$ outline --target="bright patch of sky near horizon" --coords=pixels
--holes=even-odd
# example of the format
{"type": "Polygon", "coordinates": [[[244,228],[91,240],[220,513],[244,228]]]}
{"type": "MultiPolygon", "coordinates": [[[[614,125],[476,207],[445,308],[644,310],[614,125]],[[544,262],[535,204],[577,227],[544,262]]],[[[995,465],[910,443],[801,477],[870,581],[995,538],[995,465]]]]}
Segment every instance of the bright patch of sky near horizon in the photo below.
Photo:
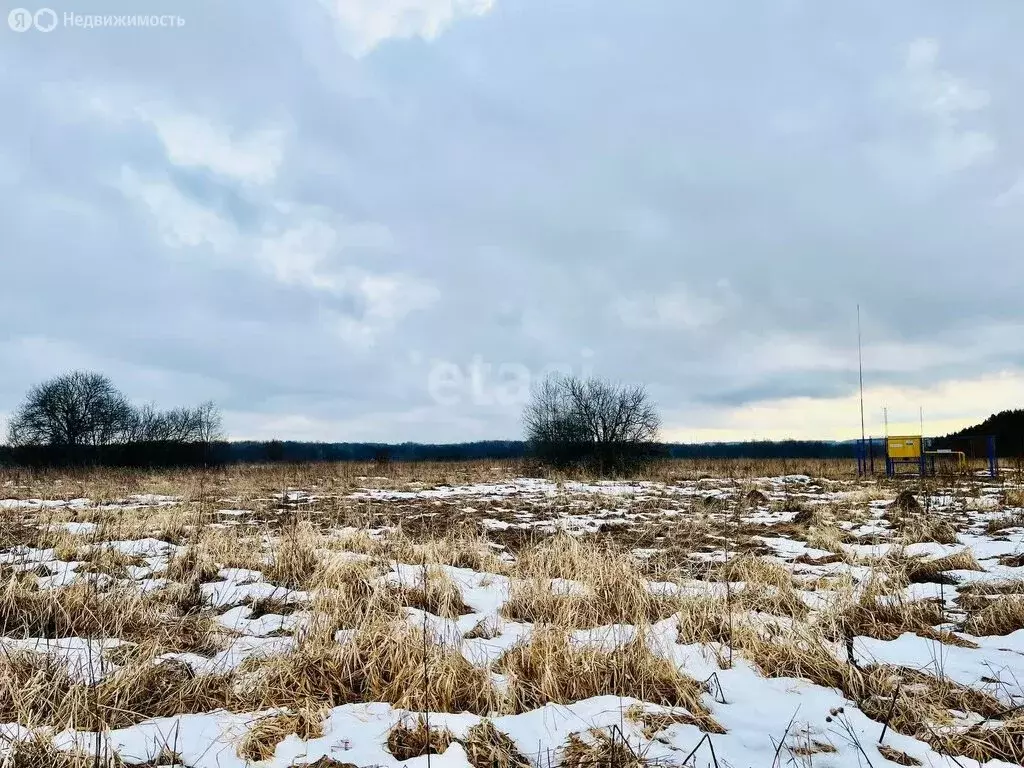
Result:
{"type": "MultiPolygon", "coordinates": [[[[0,125],[0,220],[5,248],[0,263],[0,417],[12,411],[31,383],[76,366],[106,371],[131,398],[169,405],[216,399],[233,437],[442,442],[519,436],[519,411],[528,385],[552,367],[646,384],[664,412],[668,440],[857,436],[856,303],[862,305],[868,430],[879,434],[884,404],[893,425],[916,426],[920,405],[928,433],[940,433],[1024,402],[1024,145],[1020,40],[1024,35],[1024,4],[1008,0],[973,6],[952,0],[830,5],[801,0],[769,4],[510,0],[335,0],[253,3],[184,1],[146,11],[181,16],[184,27],[0,31],[0,84],[8,117],[0,125]]],[[[129,0],[93,0],[55,12],[107,15],[138,12],[129,0]]]]}

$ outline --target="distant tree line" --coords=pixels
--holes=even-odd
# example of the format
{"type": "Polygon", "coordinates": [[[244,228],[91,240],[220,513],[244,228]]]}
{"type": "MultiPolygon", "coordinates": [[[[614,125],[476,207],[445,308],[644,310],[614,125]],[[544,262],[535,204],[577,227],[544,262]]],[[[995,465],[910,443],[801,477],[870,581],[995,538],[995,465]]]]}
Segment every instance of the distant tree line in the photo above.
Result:
{"type": "Polygon", "coordinates": [[[1018,458],[1024,456],[1024,409],[1014,409],[1000,412],[992,415],[979,424],[955,432],[933,441],[934,447],[965,451],[971,458],[982,458],[985,454],[984,438],[991,436],[995,437],[997,455],[1001,458],[1018,458]]]}
{"type": "MultiPolygon", "coordinates": [[[[217,444],[214,453],[217,463],[238,463],[373,462],[384,463],[389,462],[507,460],[527,459],[532,456],[529,444],[523,440],[485,441],[443,444],[401,443],[333,443],[271,440],[267,441],[239,441],[217,444]]],[[[646,449],[656,458],[701,459],[756,459],[779,458],[806,459],[855,458],[854,444],[819,441],[752,441],[730,443],[654,443],[646,449]]]]}
{"type": "Polygon", "coordinates": [[[13,414],[7,428],[7,443],[0,456],[6,463],[41,466],[90,465],[146,466],[163,465],[190,465],[206,463],[222,452],[223,439],[220,412],[212,402],[160,411],[153,405],[134,406],[103,374],[76,370],[34,386],[13,414]]]}
{"type": "Polygon", "coordinates": [[[331,443],[269,440],[232,442],[224,445],[228,461],[252,463],[277,462],[329,462],[340,461],[379,462],[503,460],[523,458],[526,454],[523,441],[486,441],[444,444],[424,444],[407,442],[399,444],[375,443],[331,443]]]}
{"type": "MultiPolygon", "coordinates": [[[[695,459],[854,459],[856,442],[795,440],[700,443],[665,443],[657,440],[658,416],[642,388],[615,386],[598,380],[550,379],[539,387],[524,413],[525,440],[497,440],[443,444],[359,442],[335,443],[272,440],[228,442],[224,439],[219,410],[211,403],[161,410],[151,404],[135,406],[105,376],[96,373],[72,372],[33,387],[13,415],[7,428],[7,445],[0,447],[0,464],[35,465],[187,466],[235,463],[372,462],[459,461],[533,459],[554,467],[580,467],[608,473],[621,472],[660,458],[695,459]]],[[[980,424],[934,440],[935,446],[961,449],[970,436],[995,435],[1000,457],[1024,456],[1024,409],[995,414],[980,424]]]]}

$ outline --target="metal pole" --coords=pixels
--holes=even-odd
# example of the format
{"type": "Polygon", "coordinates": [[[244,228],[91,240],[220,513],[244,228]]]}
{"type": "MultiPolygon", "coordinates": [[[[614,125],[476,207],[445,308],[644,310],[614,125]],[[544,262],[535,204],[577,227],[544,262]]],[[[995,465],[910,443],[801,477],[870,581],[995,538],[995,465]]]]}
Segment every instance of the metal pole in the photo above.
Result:
{"type": "Polygon", "coordinates": [[[862,444],[866,437],[864,409],[864,396],[863,373],[861,321],[860,314],[860,307],[858,303],[857,308],[858,348],[859,377],[860,399],[860,412],[862,432],[862,444]]]}

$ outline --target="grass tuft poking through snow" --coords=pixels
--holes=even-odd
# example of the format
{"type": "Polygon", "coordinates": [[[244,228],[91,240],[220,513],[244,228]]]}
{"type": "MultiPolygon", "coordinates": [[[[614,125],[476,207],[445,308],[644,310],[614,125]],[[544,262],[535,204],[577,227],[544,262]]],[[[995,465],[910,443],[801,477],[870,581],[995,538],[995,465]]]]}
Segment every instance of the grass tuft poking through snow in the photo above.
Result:
{"type": "Polygon", "coordinates": [[[624,696],[661,705],[685,708],[714,731],[721,728],[712,718],[702,699],[705,687],[686,675],[665,659],[651,653],[642,629],[634,639],[610,651],[574,645],[565,630],[554,627],[536,628],[527,642],[514,647],[503,655],[496,667],[509,678],[513,711],[526,712],[550,702],[567,703],[604,695],[624,696]]]}
{"type": "Polygon", "coordinates": [[[295,712],[273,714],[260,718],[250,729],[240,743],[238,749],[239,756],[248,761],[263,761],[272,758],[278,744],[288,736],[294,734],[305,741],[323,736],[323,713],[315,710],[302,709],[295,712]]]}
{"type": "Polygon", "coordinates": [[[497,729],[490,720],[484,720],[479,724],[471,727],[462,741],[469,763],[474,768],[530,768],[530,763],[520,752],[511,738],[497,729]]]}
{"type": "Polygon", "coordinates": [[[387,747],[391,754],[398,760],[403,761],[430,754],[440,754],[446,751],[454,740],[452,734],[445,729],[429,726],[425,718],[421,716],[416,719],[415,723],[399,722],[389,732],[387,738],[387,747]]]}

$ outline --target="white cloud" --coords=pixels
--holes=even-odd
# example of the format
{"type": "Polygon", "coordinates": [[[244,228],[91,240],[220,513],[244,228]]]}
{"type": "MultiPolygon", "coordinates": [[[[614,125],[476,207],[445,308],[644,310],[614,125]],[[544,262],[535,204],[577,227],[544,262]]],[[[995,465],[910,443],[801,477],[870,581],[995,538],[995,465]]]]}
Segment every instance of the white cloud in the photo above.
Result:
{"type": "Polygon", "coordinates": [[[988,91],[975,86],[967,80],[939,67],[938,62],[940,46],[937,40],[926,38],[912,41],[908,48],[906,59],[906,77],[907,95],[918,108],[947,123],[953,122],[963,113],[977,112],[989,106],[990,98],[988,91]]]}
{"type": "Polygon", "coordinates": [[[392,328],[410,314],[428,308],[436,302],[441,294],[433,284],[413,276],[399,273],[387,274],[376,274],[350,269],[345,276],[353,292],[361,298],[364,313],[359,318],[332,311],[326,313],[336,335],[354,347],[368,348],[376,341],[382,330],[392,328]]]}
{"type": "Polygon", "coordinates": [[[254,244],[256,248],[252,258],[280,283],[333,293],[340,293],[345,288],[341,277],[330,270],[330,259],[337,249],[338,237],[335,227],[317,218],[296,216],[282,232],[257,239],[254,244]]]}
{"type": "Polygon", "coordinates": [[[379,44],[389,39],[406,39],[418,37],[431,42],[460,17],[485,15],[493,8],[495,0],[322,0],[339,24],[344,43],[352,56],[361,57],[373,51],[379,44]]]}
{"type": "Polygon", "coordinates": [[[356,316],[328,309],[323,312],[339,336],[356,346],[370,346],[382,332],[392,329],[409,314],[428,308],[440,297],[437,288],[428,281],[402,273],[374,273],[344,260],[351,247],[394,245],[388,230],[375,224],[350,224],[329,220],[325,211],[287,203],[270,206],[281,219],[256,236],[241,232],[234,223],[182,194],[176,187],[165,181],[144,180],[131,168],[124,168],[118,187],[125,196],[140,203],[153,218],[165,244],[177,249],[208,247],[225,266],[241,269],[255,268],[280,284],[340,298],[355,298],[361,310],[356,316]]]}
{"type": "Polygon", "coordinates": [[[244,183],[266,184],[274,180],[282,161],[285,131],[280,128],[265,128],[234,136],[228,128],[202,116],[171,110],[165,107],[151,105],[135,108],[137,117],[153,126],[164,147],[170,162],[178,166],[206,168],[215,173],[244,183]]]}
{"type": "Polygon", "coordinates": [[[931,125],[930,136],[924,143],[932,166],[941,173],[952,173],[983,165],[996,155],[997,143],[984,125],[976,124],[982,120],[991,100],[990,94],[967,79],[939,66],[941,47],[937,40],[930,38],[919,38],[908,44],[903,71],[897,80],[888,84],[886,92],[906,108],[925,118],[931,125]],[[975,122],[974,126],[967,121],[972,118],[975,122]]]}
{"type": "Polygon", "coordinates": [[[717,285],[715,291],[706,295],[699,295],[685,285],[676,285],[666,292],[651,296],[636,296],[620,299],[615,302],[613,309],[625,327],[635,329],[695,330],[713,325],[727,316],[732,297],[728,284],[723,282],[717,285]]]}
{"type": "Polygon", "coordinates": [[[961,171],[990,161],[996,153],[997,145],[994,139],[985,131],[950,131],[940,133],[932,142],[933,154],[940,169],[947,172],[961,171]]]}
{"type": "Polygon", "coordinates": [[[356,281],[360,295],[364,297],[367,307],[367,315],[372,318],[389,321],[399,320],[411,312],[429,307],[439,296],[437,289],[427,282],[401,275],[392,274],[386,275],[365,273],[360,275],[356,281]]]}
{"type": "Polygon", "coordinates": [[[218,253],[227,254],[232,252],[239,246],[240,236],[234,225],[220,217],[217,213],[206,208],[184,195],[175,187],[165,182],[142,179],[132,168],[122,167],[120,180],[115,184],[127,198],[137,200],[153,215],[164,243],[173,247],[196,247],[206,245],[218,253]]]}
{"type": "Polygon", "coordinates": [[[274,181],[282,164],[288,131],[284,125],[265,125],[240,131],[211,116],[192,112],[168,101],[143,98],[137,91],[111,83],[68,81],[63,83],[47,85],[41,89],[41,98],[53,113],[64,120],[99,119],[112,125],[143,124],[154,130],[170,163],[183,167],[206,169],[217,175],[247,184],[265,185],[274,181]]]}

